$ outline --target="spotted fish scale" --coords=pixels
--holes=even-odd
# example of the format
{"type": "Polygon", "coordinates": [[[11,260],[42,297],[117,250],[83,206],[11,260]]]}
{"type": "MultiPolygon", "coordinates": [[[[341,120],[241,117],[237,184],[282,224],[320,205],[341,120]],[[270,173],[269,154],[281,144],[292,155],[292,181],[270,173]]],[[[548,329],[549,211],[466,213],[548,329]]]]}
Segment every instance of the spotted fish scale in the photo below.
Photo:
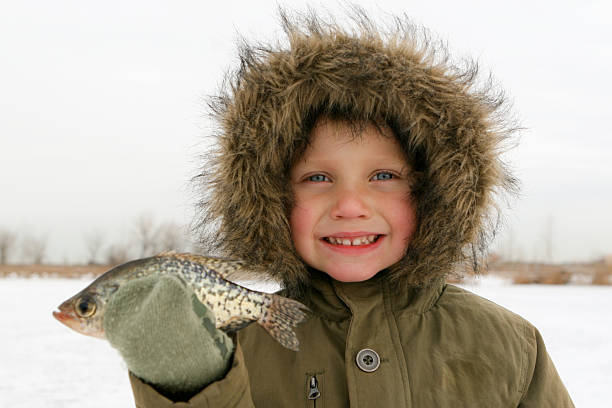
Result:
{"type": "Polygon", "coordinates": [[[227,280],[223,277],[238,271],[242,265],[235,261],[224,261],[220,259],[180,255],[166,257],[163,263],[162,270],[166,270],[170,273],[178,273],[191,286],[199,300],[214,312],[216,321],[216,326],[227,331],[236,331],[261,318],[263,309],[268,308],[272,302],[271,296],[267,294],[250,290],[227,280]],[[228,267],[228,262],[234,263],[234,267],[228,267]]]}
{"type": "Polygon", "coordinates": [[[254,322],[259,324],[284,347],[297,351],[300,345],[293,328],[306,318],[306,307],[297,301],[276,295],[251,290],[227,280],[230,276],[245,269],[244,264],[239,261],[189,254],[179,254],[172,252],[166,252],[153,257],[131,261],[107,271],[82,291],[59,306],[60,312],[54,313],[59,320],[81,333],[104,338],[103,325],[104,308],[109,297],[124,283],[131,280],[156,274],[176,276],[192,288],[198,299],[214,313],[216,327],[227,332],[236,331],[254,322]]]}
{"type": "Polygon", "coordinates": [[[282,345],[293,350],[299,350],[299,343],[292,329],[307,316],[301,310],[307,308],[300,303],[280,296],[251,290],[227,280],[228,276],[243,270],[243,262],[188,254],[164,254],[156,256],[161,260],[160,270],[166,273],[178,275],[191,286],[199,300],[213,311],[216,321],[216,327],[228,332],[236,331],[256,321],[263,327],[282,345]]]}

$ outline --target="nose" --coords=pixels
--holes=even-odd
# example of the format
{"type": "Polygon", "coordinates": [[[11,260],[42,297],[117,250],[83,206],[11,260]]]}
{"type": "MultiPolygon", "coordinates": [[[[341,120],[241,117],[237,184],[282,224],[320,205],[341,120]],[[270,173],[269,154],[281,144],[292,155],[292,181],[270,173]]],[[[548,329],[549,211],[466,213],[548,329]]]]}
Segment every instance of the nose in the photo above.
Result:
{"type": "Polygon", "coordinates": [[[352,189],[345,188],[337,192],[334,203],[330,211],[330,217],[333,219],[368,218],[372,215],[372,210],[369,204],[366,196],[363,191],[359,191],[358,189],[352,189]]]}

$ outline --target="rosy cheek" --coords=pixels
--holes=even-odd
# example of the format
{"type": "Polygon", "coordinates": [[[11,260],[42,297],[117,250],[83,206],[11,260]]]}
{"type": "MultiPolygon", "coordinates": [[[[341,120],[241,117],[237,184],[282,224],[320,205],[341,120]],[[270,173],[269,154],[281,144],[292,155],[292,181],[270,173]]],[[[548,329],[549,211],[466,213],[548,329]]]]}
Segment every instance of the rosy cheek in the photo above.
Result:
{"type": "Polygon", "coordinates": [[[401,211],[403,215],[402,220],[402,226],[405,233],[406,243],[408,244],[416,229],[416,210],[412,200],[409,202],[405,202],[401,211]]]}
{"type": "Polygon", "coordinates": [[[312,229],[310,218],[310,214],[308,210],[303,207],[296,205],[292,210],[290,216],[290,222],[291,234],[296,248],[299,248],[301,243],[310,235],[309,233],[312,229]]]}
{"type": "Polygon", "coordinates": [[[395,245],[404,249],[409,243],[416,229],[416,210],[413,201],[401,196],[398,196],[393,199],[389,199],[387,202],[388,205],[386,209],[388,216],[388,221],[392,224],[396,234],[400,239],[395,241],[395,245]]]}

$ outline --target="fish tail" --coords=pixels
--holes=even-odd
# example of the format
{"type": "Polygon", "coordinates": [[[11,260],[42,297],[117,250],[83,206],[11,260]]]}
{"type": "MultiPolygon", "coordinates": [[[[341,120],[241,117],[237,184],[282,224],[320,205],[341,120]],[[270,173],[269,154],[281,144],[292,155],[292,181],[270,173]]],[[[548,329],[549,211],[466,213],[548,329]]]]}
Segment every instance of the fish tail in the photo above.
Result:
{"type": "Polygon", "coordinates": [[[277,295],[270,294],[266,296],[270,302],[258,322],[269,334],[283,346],[294,351],[299,351],[299,342],[293,328],[306,319],[306,315],[305,311],[309,309],[300,302],[277,295]]]}

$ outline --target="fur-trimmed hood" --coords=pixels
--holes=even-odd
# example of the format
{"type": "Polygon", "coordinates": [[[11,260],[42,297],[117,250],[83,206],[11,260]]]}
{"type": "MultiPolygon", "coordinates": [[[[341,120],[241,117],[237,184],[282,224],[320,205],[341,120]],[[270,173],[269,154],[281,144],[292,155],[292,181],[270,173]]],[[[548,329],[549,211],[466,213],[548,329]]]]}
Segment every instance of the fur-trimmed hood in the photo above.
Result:
{"type": "Polygon", "coordinates": [[[240,48],[240,68],[227,77],[220,95],[211,100],[210,106],[219,127],[214,144],[199,180],[201,185],[200,220],[203,243],[229,257],[242,259],[261,274],[282,281],[287,288],[294,289],[308,285],[309,271],[294,249],[290,236],[288,216],[292,200],[289,178],[290,165],[305,148],[314,115],[324,112],[343,112],[351,118],[359,120],[382,118],[391,126],[406,153],[415,158],[422,176],[416,189],[418,226],[404,258],[380,274],[402,285],[419,285],[445,277],[467,260],[476,267],[497,224],[499,214],[494,202],[495,194],[515,190],[516,183],[500,160],[501,144],[513,131],[508,122],[502,94],[494,91],[490,82],[478,88],[475,63],[465,63],[462,69],[452,63],[443,44],[428,40],[429,35],[403,19],[395,19],[391,27],[379,27],[359,9],[353,9],[350,16],[354,29],[348,28],[314,14],[292,16],[281,10],[280,15],[287,42],[272,45],[242,44],[240,48]]]}

